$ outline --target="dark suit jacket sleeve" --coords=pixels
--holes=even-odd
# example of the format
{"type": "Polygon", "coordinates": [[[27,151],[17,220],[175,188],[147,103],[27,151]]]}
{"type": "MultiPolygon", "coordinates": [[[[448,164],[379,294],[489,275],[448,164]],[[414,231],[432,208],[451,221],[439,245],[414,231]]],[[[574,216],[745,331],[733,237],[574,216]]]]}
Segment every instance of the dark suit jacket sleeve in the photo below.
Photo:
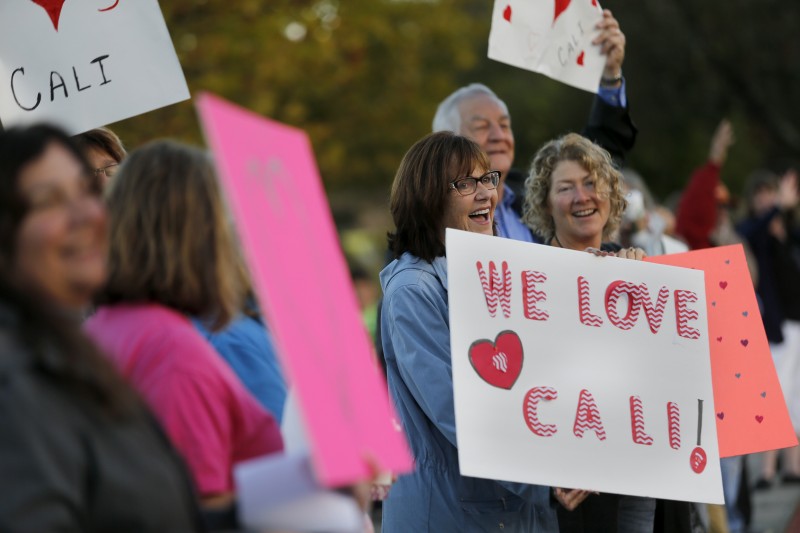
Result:
{"type": "Polygon", "coordinates": [[[630,116],[628,107],[620,107],[607,104],[600,96],[595,96],[588,123],[584,129],[582,134],[608,151],[611,155],[615,165],[619,168],[623,167],[626,154],[633,148],[638,131],[630,116]]]}

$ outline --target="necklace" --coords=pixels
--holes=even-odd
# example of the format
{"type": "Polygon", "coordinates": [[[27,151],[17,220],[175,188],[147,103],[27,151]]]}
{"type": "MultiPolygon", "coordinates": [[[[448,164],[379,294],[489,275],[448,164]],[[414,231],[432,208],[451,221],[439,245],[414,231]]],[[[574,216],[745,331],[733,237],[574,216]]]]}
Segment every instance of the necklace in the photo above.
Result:
{"type": "Polygon", "coordinates": [[[555,233],[554,234],[553,239],[554,239],[558,246],[559,247],[564,248],[560,241],[555,233]]]}

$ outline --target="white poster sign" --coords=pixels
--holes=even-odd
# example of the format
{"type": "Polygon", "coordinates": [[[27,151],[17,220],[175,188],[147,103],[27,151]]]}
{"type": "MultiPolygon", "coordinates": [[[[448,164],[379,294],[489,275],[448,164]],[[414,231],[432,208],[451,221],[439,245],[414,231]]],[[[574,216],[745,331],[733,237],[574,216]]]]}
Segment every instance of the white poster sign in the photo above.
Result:
{"type": "Polygon", "coordinates": [[[188,99],[189,92],[157,0],[3,0],[0,4],[0,110],[0,119],[5,127],[45,121],[57,124],[75,134],[188,99]]]}
{"type": "Polygon", "coordinates": [[[606,59],[591,42],[600,32],[594,27],[602,18],[602,12],[597,0],[538,0],[534,2],[521,0],[495,0],[489,41],[488,58],[542,74],[564,83],[596,94],[606,59]]]}
{"type": "Polygon", "coordinates": [[[468,476],[669,499],[722,504],[723,500],[712,388],[703,272],[520,242],[447,229],[448,285],[456,423],[461,474],[468,476]]]}

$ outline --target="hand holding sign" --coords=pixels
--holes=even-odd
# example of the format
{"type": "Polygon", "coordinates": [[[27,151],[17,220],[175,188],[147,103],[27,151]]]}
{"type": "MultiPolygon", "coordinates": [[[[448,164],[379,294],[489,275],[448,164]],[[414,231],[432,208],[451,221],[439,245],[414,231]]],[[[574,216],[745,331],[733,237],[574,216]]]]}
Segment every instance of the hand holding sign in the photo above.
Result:
{"type": "Polygon", "coordinates": [[[610,11],[601,11],[596,0],[551,0],[533,3],[516,0],[496,0],[489,42],[488,56],[492,59],[546,75],[563,83],[595,93],[601,77],[616,78],[621,75],[621,67],[624,56],[625,38],[610,11]]]}

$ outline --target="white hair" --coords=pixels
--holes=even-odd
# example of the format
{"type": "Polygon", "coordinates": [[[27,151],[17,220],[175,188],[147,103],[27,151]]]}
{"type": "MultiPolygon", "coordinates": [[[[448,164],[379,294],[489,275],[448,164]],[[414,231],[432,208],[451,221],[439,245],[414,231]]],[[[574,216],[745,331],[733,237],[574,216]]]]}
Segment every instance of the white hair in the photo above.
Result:
{"type": "Polygon", "coordinates": [[[459,103],[464,100],[481,94],[486,95],[492,98],[508,112],[506,104],[489,88],[485,84],[473,83],[472,84],[462,87],[453,92],[439,104],[433,120],[432,127],[432,132],[443,131],[450,131],[458,134],[461,126],[461,115],[458,108],[459,103]]]}

